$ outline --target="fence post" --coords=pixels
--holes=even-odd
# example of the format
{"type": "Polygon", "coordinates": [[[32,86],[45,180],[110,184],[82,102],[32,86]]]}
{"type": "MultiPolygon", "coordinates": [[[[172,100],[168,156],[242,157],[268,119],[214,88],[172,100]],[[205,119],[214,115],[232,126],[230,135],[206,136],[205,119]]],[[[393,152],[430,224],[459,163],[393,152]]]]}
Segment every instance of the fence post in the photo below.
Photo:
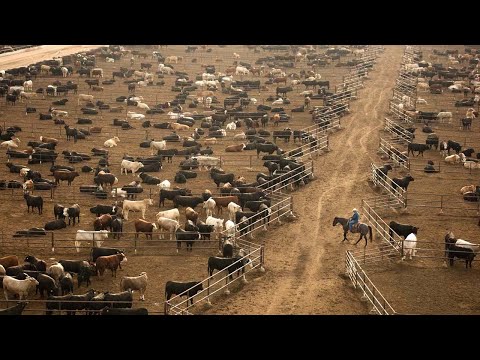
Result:
{"type": "Polygon", "coordinates": [[[135,236],[134,245],[134,253],[136,256],[137,252],[137,242],[138,238],[136,237],[135,236]]]}
{"type": "Polygon", "coordinates": [[[440,208],[441,206],[440,210],[440,214],[443,214],[443,195],[440,195],[440,208]]]}
{"type": "Polygon", "coordinates": [[[54,232],[51,232],[51,240],[52,252],[53,254],[55,250],[54,247],[55,247],[54,240],[54,232]]]}

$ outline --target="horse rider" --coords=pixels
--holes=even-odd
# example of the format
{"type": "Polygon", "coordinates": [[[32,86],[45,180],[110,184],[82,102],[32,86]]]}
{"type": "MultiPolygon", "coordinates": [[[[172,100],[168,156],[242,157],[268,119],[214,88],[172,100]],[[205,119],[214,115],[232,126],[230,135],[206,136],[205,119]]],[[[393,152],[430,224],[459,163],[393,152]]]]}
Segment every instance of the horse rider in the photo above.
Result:
{"type": "Polygon", "coordinates": [[[349,230],[352,231],[352,227],[353,225],[358,223],[359,222],[359,218],[360,216],[357,209],[355,208],[351,211],[353,211],[353,215],[352,216],[349,220],[348,224],[349,226],[349,230]]]}

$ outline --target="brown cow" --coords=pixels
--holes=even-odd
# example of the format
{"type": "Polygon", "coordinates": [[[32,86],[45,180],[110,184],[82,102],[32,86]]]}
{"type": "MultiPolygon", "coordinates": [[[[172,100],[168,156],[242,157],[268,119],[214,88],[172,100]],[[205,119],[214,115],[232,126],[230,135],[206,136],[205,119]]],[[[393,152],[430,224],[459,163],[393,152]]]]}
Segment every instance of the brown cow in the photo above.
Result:
{"type": "Polygon", "coordinates": [[[136,233],[134,238],[138,238],[139,234],[139,232],[141,232],[145,233],[147,240],[149,236],[152,241],[152,236],[153,230],[158,230],[156,223],[154,223],[148,222],[142,219],[138,219],[134,221],[135,229],[136,233]]]}
{"type": "Polygon", "coordinates": [[[237,196],[223,196],[219,197],[212,197],[212,198],[215,202],[218,209],[216,214],[220,214],[222,212],[222,208],[224,207],[227,208],[229,203],[232,202],[239,203],[239,200],[237,196]]]}
{"type": "Polygon", "coordinates": [[[113,217],[109,214],[104,214],[99,217],[95,219],[94,224],[93,222],[94,231],[104,230],[108,230],[108,227],[112,233],[112,230],[113,232],[112,225],[113,217]]]}
{"type": "Polygon", "coordinates": [[[56,171],[54,172],[55,184],[59,184],[61,180],[62,181],[67,181],[69,186],[70,185],[76,177],[79,176],[78,172],[74,171],[56,171]]]}
{"type": "Polygon", "coordinates": [[[91,127],[90,129],[90,133],[101,133],[102,129],[102,127],[94,126],[96,127],[91,127]]]}
{"type": "Polygon", "coordinates": [[[1,265],[6,269],[10,267],[19,265],[18,257],[15,255],[12,255],[8,256],[0,258],[0,265],[1,265]]]}
{"type": "Polygon", "coordinates": [[[225,151],[228,152],[239,152],[243,151],[243,149],[247,146],[243,143],[236,145],[231,145],[226,147],[225,151]]]}
{"type": "Polygon", "coordinates": [[[106,269],[110,269],[112,272],[112,277],[116,277],[116,271],[118,267],[119,267],[121,262],[126,262],[127,260],[126,256],[122,253],[119,253],[121,254],[117,254],[108,256],[101,256],[97,258],[95,263],[97,271],[97,275],[103,276],[104,273],[106,269]]]}
{"type": "Polygon", "coordinates": [[[285,83],[286,86],[287,82],[287,77],[279,77],[274,79],[273,78],[273,83],[285,83]]]}
{"type": "Polygon", "coordinates": [[[195,211],[195,210],[190,207],[187,207],[185,211],[186,217],[187,220],[191,220],[192,221],[194,225],[196,225],[198,220],[199,214],[199,213],[195,211]]]}

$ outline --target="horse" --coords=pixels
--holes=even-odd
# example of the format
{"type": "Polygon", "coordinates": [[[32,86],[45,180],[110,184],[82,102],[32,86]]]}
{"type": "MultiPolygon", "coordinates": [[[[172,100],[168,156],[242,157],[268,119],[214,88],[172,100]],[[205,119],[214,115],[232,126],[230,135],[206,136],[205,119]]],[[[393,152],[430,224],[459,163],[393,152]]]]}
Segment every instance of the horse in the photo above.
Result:
{"type": "MultiPolygon", "coordinates": [[[[358,224],[354,225],[353,229],[350,231],[353,233],[361,233],[360,237],[355,244],[356,245],[362,238],[362,236],[365,240],[365,246],[366,248],[368,242],[367,239],[367,235],[369,232],[370,236],[370,241],[372,241],[372,227],[366,224],[362,223],[359,222],[358,224]]],[[[348,241],[346,235],[349,230],[348,222],[349,220],[345,218],[339,217],[335,217],[333,221],[333,226],[335,226],[340,223],[343,227],[344,233],[344,238],[342,242],[346,240],[348,241]]]]}

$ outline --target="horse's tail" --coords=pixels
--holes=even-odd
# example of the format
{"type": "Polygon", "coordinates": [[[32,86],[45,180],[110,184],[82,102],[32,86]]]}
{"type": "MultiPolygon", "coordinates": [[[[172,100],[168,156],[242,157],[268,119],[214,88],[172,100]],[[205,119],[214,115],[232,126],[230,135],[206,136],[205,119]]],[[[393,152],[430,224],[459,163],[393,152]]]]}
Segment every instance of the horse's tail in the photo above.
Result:
{"type": "Polygon", "coordinates": [[[370,240],[371,242],[373,237],[372,236],[372,228],[369,224],[368,227],[370,236],[370,240]]]}

